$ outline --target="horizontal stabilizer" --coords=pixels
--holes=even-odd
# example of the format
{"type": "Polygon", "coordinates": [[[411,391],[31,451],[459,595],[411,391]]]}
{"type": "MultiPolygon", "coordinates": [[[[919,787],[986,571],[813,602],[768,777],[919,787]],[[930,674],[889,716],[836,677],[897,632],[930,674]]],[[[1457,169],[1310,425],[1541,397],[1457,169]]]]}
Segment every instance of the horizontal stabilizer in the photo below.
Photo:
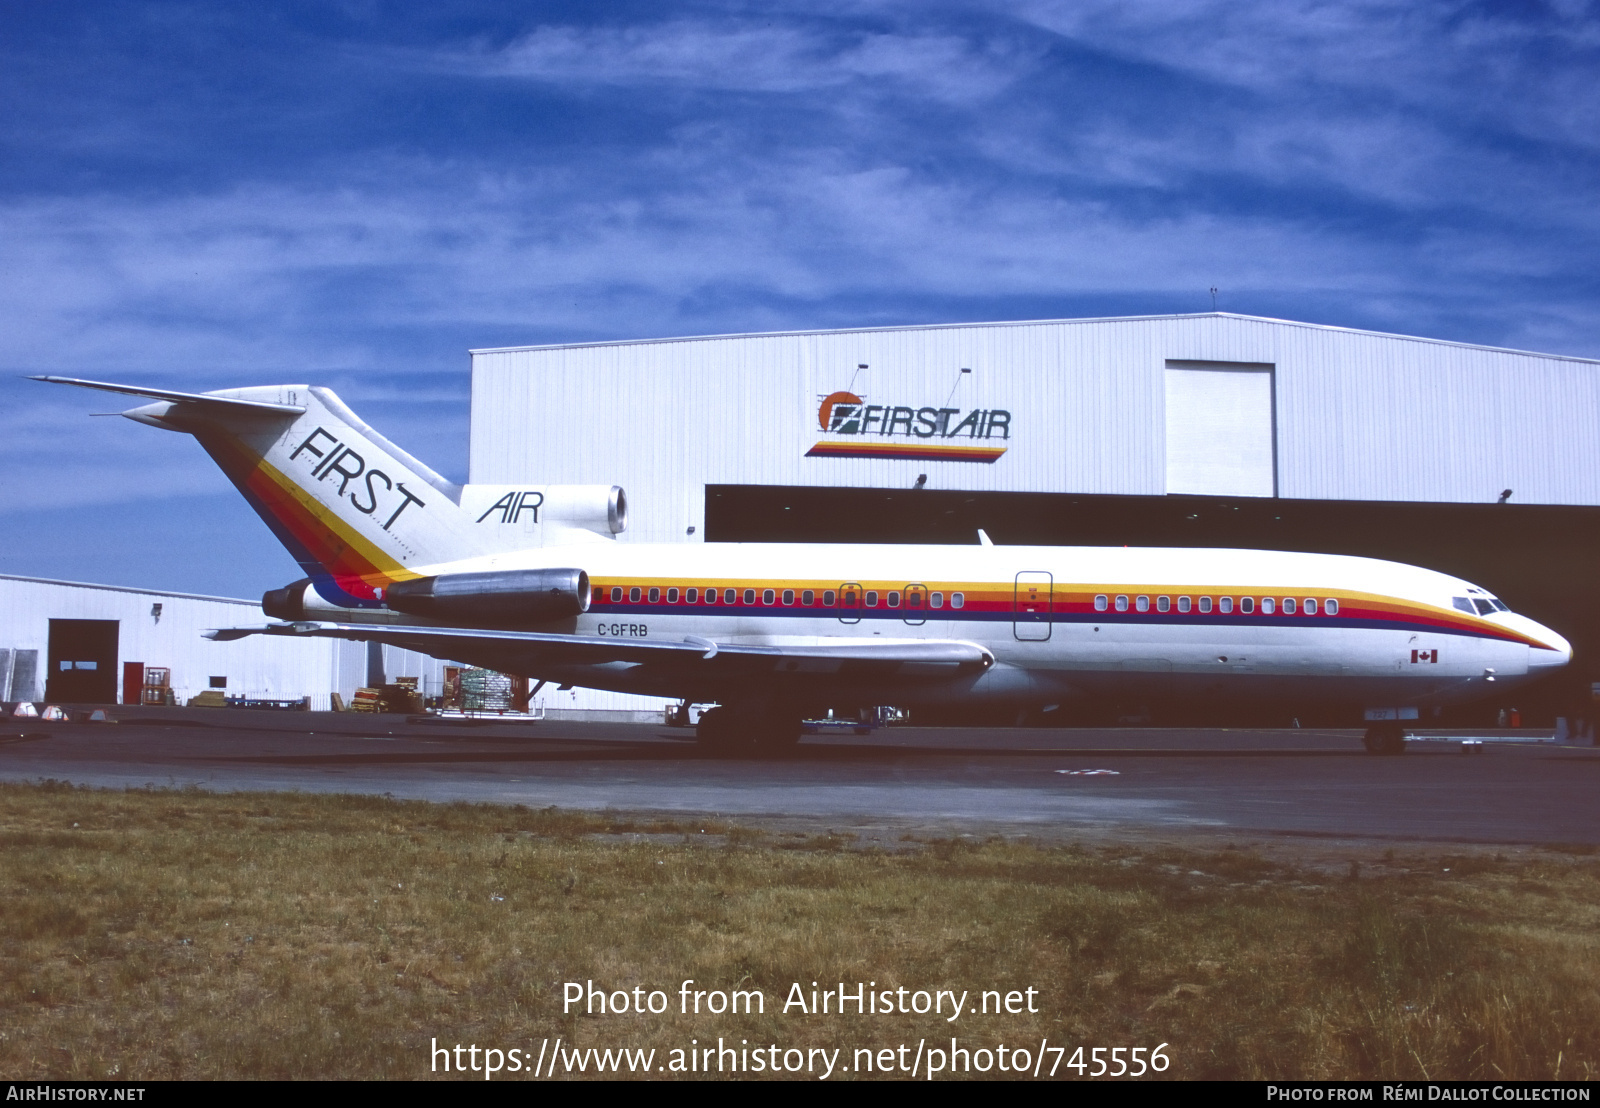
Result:
{"type": "Polygon", "coordinates": [[[41,382],[64,384],[116,393],[138,396],[175,403],[194,403],[208,407],[260,413],[269,412],[287,415],[301,415],[307,410],[304,406],[242,399],[206,393],[195,393],[101,382],[47,375],[38,375],[29,378],[41,382]]]}

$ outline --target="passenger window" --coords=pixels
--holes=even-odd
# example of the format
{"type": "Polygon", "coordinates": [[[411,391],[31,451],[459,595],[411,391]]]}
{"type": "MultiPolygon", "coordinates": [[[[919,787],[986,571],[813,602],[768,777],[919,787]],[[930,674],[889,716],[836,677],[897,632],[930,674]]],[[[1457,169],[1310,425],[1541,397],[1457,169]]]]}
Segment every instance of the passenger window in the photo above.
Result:
{"type": "Polygon", "coordinates": [[[1166,596],[1161,596],[1157,598],[1156,606],[1158,611],[1164,613],[1169,611],[1170,605],[1170,599],[1166,596]]]}
{"type": "Polygon", "coordinates": [[[762,604],[770,606],[774,603],[775,598],[775,594],[774,590],[768,589],[763,591],[762,598],[762,604]]]}
{"type": "Polygon", "coordinates": [[[896,608],[900,607],[901,595],[899,591],[889,591],[887,594],[887,606],[891,608],[896,608]]]}
{"type": "Polygon", "coordinates": [[[783,602],[784,606],[793,606],[795,594],[793,590],[784,590],[783,595],[783,602]]]}
{"type": "Polygon", "coordinates": [[[737,595],[737,590],[730,588],[724,590],[723,599],[723,603],[727,605],[732,605],[736,603],[737,595]]]}
{"type": "Polygon", "coordinates": [[[1180,613],[1188,613],[1191,609],[1191,599],[1187,596],[1178,597],[1177,608],[1180,613]]]}
{"type": "Polygon", "coordinates": [[[686,604],[694,604],[698,602],[699,592],[698,588],[690,588],[686,590],[684,599],[686,604]]]}
{"type": "Polygon", "coordinates": [[[944,597],[941,592],[934,592],[930,594],[930,603],[931,607],[938,609],[943,607],[944,597]]]}
{"type": "Polygon", "coordinates": [[[754,605],[756,597],[756,591],[753,589],[745,589],[743,596],[743,603],[746,605],[754,605]]]}
{"type": "Polygon", "coordinates": [[[1136,610],[1140,612],[1147,612],[1149,609],[1149,597],[1145,595],[1141,595],[1136,598],[1135,605],[1136,610]]]}
{"type": "Polygon", "coordinates": [[[1129,603],[1127,595],[1118,595],[1115,600],[1114,605],[1116,611],[1121,612],[1128,611],[1129,603]]]}
{"type": "Polygon", "coordinates": [[[1330,616],[1337,615],[1339,608],[1339,603],[1336,599],[1328,598],[1324,602],[1325,613],[1330,616]]]}
{"type": "Polygon", "coordinates": [[[611,590],[611,601],[614,603],[620,603],[623,598],[623,589],[620,587],[613,587],[611,590]]]}
{"type": "Polygon", "coordinates": [[[801,598],[802,605],[808,607],[813,605],[815,597],[814,591],[810,590],[803,590],[801,598]]]}
{"type": "Polygon", "coordinates": [[[641,600],[642,592],[639,587],[632,587],[629,592],[629,601],[633,603],[637,603],[641,600]]]}
{"type": "Polygon", "coordinates": [[[1314,598],[1305,598],[1304,603],[1304,612],[1308,615],[1313,615],[1317,614],[1318,608],[1318,601],[1314,598]]]}
{"type": "Polygon", "coordinates": [[[871,608],[877,606],[878,600],[878,593],[874,590],[870,590],[865,593],[865,606],[871,608]]]}
{"type": "Polygon", "coordinates": [[[964,607],[964,594],[960,592],[954,592],[951,597],[951,606],[955,609],[960,609],[964,607]]]}
{"type": "Polygon", "coordinates": [[[1108,597],[1103,594],[1094,597],[1094,607],[1096,611],[1106,611],[1108,607],[1108,597]]]}
{"type": "Polygon", "coordinates": [[[1254,598],[1248,597],[1243,597],[1240,602],[1241,611],[1246,614],[1252,613],[1255,608],[1255,603],[1254,598]]]}
{"type": "Polygon", "coordinates": [[[659,603],[661,596],[660,588],[655,587],[649,588],[648,599],[651,604],[659,603]]]}
{"type": "Polygon", "coordinates": [[[832,607],[835,602],[835,592],[832,590],[826,590],[822,595],[822,605],[825,607],[832,607]]]}
{"type": "Polygon", "coordinates": [[[670,604],[674,604],[678,602],[679,596],[679,590],[676,588],[669,588],[667,591],[667,602],[670,604]]]}
{"type": "Polygon", "coordinates": [[[1283,614],[1296,614],[1296,599],[1292,598],[1284,598],[1283,603],[1283,614]]]}
{"type": "Polygon", "coordinates": [[[1201,613],[1211,613],[1213,605],[1212,598],[1208,597],[1201,597],[1199,600],[1199,609],[1201,613]]]}
{"type": "Polygon", "coordinates": [[[924,593],[920,587],[915,588],[908,586],[905,595],[905,604],[908,609],[916,609],[920,610],[923,606],[924,597],[924,593]]]}
{"type": "Polygon", "coordinates": [[[1233,609],[1233,599],[1230,597],[1223,597],[1219,599],[1218,608],[1221,613],[1231,613],[1233,609]]]}

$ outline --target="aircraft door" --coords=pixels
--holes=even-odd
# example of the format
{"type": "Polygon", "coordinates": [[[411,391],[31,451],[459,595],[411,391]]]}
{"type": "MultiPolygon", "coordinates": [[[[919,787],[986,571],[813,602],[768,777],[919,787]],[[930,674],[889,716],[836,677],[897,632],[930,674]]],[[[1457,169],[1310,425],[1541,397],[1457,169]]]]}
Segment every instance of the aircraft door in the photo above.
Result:
{"type": "Polygon", "coordinates": [[[920,584],[908,584],[904,590],[903,598],[904,622],[909,625],[920,626],[926,622],[927,598],[927,588],[920,584]]]}
{"type": "Polygon", "coordinates": [[[1014,637],[1020,641],[1045,641],[1051,637],[1051,618],[1053,579],[1051,573],[1039,571],[1022,571],[1016,575],[1014,598],[1014,637]]]}
{"type": "Polygon", "coordinates": [[[863,591],[860,583],[847,583],[840,584],[838,596],[838,617],[842,623],[852,624],[860,622],[863,603],[863,591]]]}

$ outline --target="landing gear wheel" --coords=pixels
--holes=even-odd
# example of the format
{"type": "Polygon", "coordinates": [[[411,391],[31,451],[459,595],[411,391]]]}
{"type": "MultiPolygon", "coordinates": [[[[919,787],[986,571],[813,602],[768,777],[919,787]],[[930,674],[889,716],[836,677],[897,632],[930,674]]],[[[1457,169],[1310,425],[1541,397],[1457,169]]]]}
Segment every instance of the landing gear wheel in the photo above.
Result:
{"type": "Polygon", "coordinates": [[[1404,728],[1399,722],[1382,722],[1369,725],[1363,740],[1366,750],[1372,754],[1384,756],[1401,755],[1404,750],[1404,728]]]}
{"type": "Polygon", "coordinates": [[[702,713],[696,729],[696,738],[699,746],[714,754],[730,755],[739,752],[741,746],[749,747],[735,715],[727,707],[714,707],[702,713]]]}
{"type": "Polygon", "coordinates": [[[802,734],[802,723],[798,714],[789,714],[756,706],[734,705],[714,708],[702,713],[697,729],[697,743],[711,753],[726,756],[744,756],[758,753],[776,753],[791,749],[798,744],[802,734]]]}

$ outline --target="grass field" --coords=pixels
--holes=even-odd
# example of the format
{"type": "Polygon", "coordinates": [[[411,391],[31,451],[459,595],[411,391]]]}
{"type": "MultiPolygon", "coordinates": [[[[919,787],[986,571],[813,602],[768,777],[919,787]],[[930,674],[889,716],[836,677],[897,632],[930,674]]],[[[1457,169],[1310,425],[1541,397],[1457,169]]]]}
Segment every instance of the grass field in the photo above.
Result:
{"type": "Polygon", "coordinates": [[[849,837],[367,797],[91,790],[45,785],[0,787],[0,1077],[106,1079],[432,1076],[432,1042],[536,1051],[559,1036],[568,1048],[656,1048],[656,1069],[695,1043],[841,1049],[835,1080],[850,1077],[857,1049],[959,1043],[968,1048],[1066,1046],[1056,1076],[1078,1077],[1066,1064],[1074,1047],[1166,1047],[1167,1078],[1593,1078],[1600,1069],[1600,858],[1560,850],[1484,852],[1367,848],[1289,855],[1242,849],[934,841],[860,850],[849,837]],[[1035,990],[1036,1013],[940,1015],[782,1012],[792,984],[834,986],[957,992],[1035,990]],[[563,1014],[563,983],[592,981],[608,990],[661,990],[670,1001],[664,1014],[563,1014]],[[762,991],[765,1014],[680,1014],[680,981],[700,990],[762,991]]]}

